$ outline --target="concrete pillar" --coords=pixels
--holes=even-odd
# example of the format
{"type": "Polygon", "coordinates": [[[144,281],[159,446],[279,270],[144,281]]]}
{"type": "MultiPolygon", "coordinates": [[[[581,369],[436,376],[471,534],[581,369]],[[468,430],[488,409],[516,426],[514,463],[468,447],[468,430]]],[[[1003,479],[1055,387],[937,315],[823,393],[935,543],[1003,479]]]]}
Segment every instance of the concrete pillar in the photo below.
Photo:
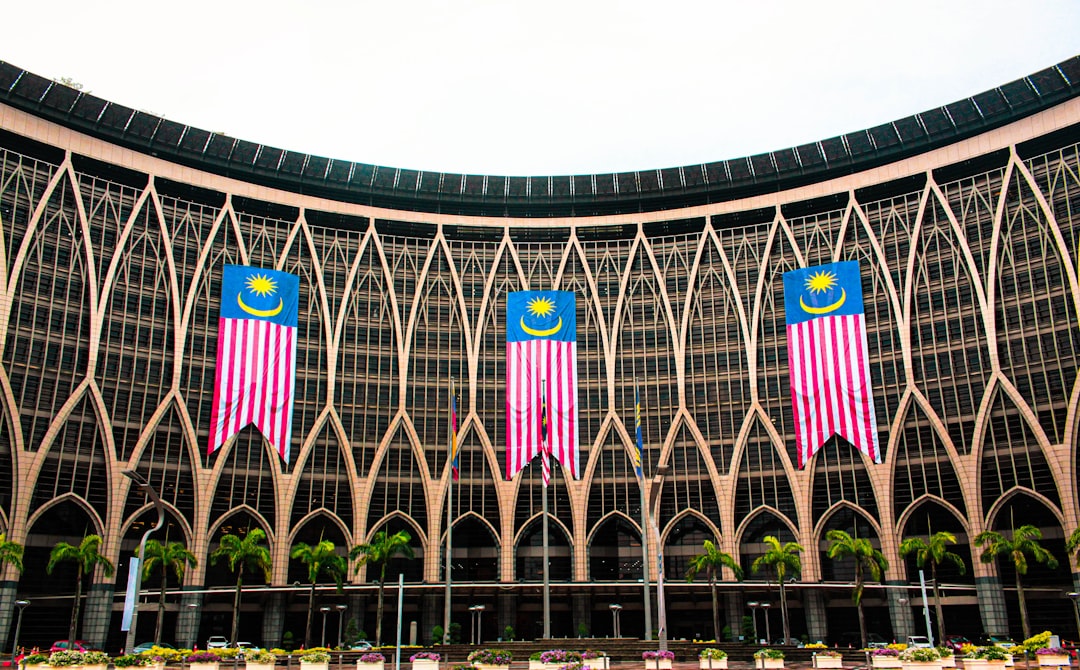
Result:
{"type": "MultiPolygon", "coordinates": [[[[445,594],[441,592],[437,594],[426,590],[422,596],[422,611],[419,623],[418,637],[422,646],[433,642],[432,629],[437,625],[442,626],[443,622],[445,602],[445,594]]],[[[453,601],[453,596],[451,596],[451,604],[453,601]]]]}
{"type": "MultiPolygon", "coordinates": [[[[178,647],[192,647],[198,642],[199,630],[199,623],[201,619],[204,597],[202,593],[186,593],[181,596],[181,605],[178,615],[174,638],[178,647]]],[[[201,589],[201,586],[193,586],[192,589],[201,589]]]]}
{"type": "Polygon", "coordinates": [[[807,630],[811,642],[826,641],[829,635],[825,605],[826,595],[820,588],[803,589],[802,599],[806,618],[807,630]]]}
{"type": "Polygon", "coordinates": [[[573,636],[581,636],[582,623],[590,636],[592,634],[591,605],[591,601],[590,596],[586,593],[580,593],[574,592],[571,597],[572,616],[573,626],[573,636]]]}
{"type": "Polygon", "coordinates": [[[81,614],[81,637],[99,648],[103,648],[109,628],[112,611],[111,605],[113,601],[114,587],[113,583],[93,583],[87,591],[81,614]]]}
{"type": "Polygon", "coordinates": [[[497,600],[496,604],[497,614],[496,618],[497,622],[496,632],[494,636],[496,638],[503,636],[506,626],[511,626],[515,628],[515,635],[517,635],[516,627],[517,599],[516,593],[512,592],[505,592],[497,594],[497,600]]]}
{"type": "Polygon", "coordinates": [[[264,644],[272,648],[280,648],[283,633],[286,609],[286,594],[282,592],[270,592],[264,594],[262,632],[264,644]]]}
{"type": "Polygon", "coordinates": [[[742,633],[742,618],[745,612],[745,594],[741,589],[734,592],[722,593],[721,598],[721,606],[724,610],[731,630],[731,641],[738,641],[742,633]]]}
{"type": "Polygon", "coordinates": [[[13,581],[0,582],[0,656],[10,651],[12,641],[9,636],[14,633],[15,604],[18,583],[13,581]]]}

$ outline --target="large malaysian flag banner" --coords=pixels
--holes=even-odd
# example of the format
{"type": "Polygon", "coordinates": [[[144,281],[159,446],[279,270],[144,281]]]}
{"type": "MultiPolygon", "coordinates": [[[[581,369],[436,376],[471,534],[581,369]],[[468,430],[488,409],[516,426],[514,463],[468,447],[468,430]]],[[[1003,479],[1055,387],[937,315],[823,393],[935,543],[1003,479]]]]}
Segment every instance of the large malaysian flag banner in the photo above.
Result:
{"type": "Polygon", "coordinates": [[[248,424],[254,424],[285,461],[289,461],[294,398],[298,319],[299,277],[288,273],[244,266],[226,265],[223,270],[216,378],[210,427],[209,453],[213,453],[248,424]]]}
{"type": "Polygon", "coordinates": [[[538,454],[553,455],[575,479],[579,477],[576,341],[576,296],[573,292],[553,291],[509,292],[507,300],[507,355],[506,428],[507,438],[506,479],[511,479],[538,454]],[[548,422],[546,431],[544,425],[545,415],[548,422]]]}
{"type": "Polygon", "coordinates": [[[786,272],[783,277],[791,390],[799,468],[803,467],[824,443],[835,434],[842,437],[877,463],[881,462],[870,375],[861,278],[858,261],[846,261],[786,272]]]}

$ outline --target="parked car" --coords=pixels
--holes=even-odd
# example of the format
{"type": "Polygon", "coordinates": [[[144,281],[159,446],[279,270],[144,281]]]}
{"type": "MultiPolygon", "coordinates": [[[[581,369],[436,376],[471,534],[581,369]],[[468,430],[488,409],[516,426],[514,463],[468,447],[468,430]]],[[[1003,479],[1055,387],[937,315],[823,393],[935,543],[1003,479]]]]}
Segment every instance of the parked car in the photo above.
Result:
{"type": "Polygon", "coordinates": [[[1017,644],[1010,638],[991,635],[985,635],[983,641],[983,646],[996,646],[1007,649],[1017,644]]]}
{"type": "Polygon", "coordinates": [[[206,649],[227,648],[230,646],[228,639],[223,636],[212,636],[208,638],[206,645],[206,649]]]}
{"type": "Polygon", "coordinates": [[[964,636],[960,635],[950,635],[946,637],[944,645],[945,646],[951,649],[955,652],[960,652],[964,644],[971,644],[970,640],[964,636]]]}
{"type": "MultiPolygon", "coordinates": [[[[96,647],[92,646],[90,642],[83,640],[75,640],[70,650],[82,652],[93,651],[101,651],[96,647]]],[[[69,649],[68,645],[69,641],[67,640],[59,640],[53,643],[49,653],[54,653],[60,651],[65,651],[69,649]]]]}
{"type": "Polygon", "coordinates": [[[356,640],[349,648],[350,651],[368,651],[372,649],[372,645],[369,641],[365,640],[356,640]]]}
{"type": "MultiPolygon", "coordinates": [[[[846,632],[841,635],[838,642],[839,646],[843,647],[858,648],[862,646],[862,639],[861,634],[857,631],[846,632]]],[[[880,635],[876,633],[871,632],[867,634],[867,646],[870,648],[882,648],[888,645],[888,641],[880,635]]]]}
{"type": "Polygon", "coordinates": [[[907,644],[909,648],[933,648],[933,645],[926,636],[917,635],[907,636],[907,644]]]}
{"type": "Polygon", "coordinates": [[[137,645],[132,649],[130,653],[135,654],[139,654],[143,652],[148,651],[155,646],[166,649],[174,649],[174,647],[167,643],[144,642],[137,645]]]}

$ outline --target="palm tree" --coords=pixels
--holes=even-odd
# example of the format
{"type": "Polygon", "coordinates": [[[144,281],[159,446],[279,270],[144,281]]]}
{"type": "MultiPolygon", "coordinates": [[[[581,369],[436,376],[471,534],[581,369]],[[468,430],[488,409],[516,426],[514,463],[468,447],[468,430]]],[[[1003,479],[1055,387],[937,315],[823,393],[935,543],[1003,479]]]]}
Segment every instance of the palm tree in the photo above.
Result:
{"type": "Polygon", "coordinates": [[[156,569],[160,571],[161,580],[157,620],[155,629],[154,640],[156,644],[160,643],[164,619],[167,582],[169,571],[176,575],[178,581],[182,583],[187,567],[197,567],[197,559],[182,543],[173,541],[166,544],[152,539],[145,544],[145,555],[143,559],[143,578],[148,578],[156,569]]]}
{"type": "Polygon", "coordinates": [[[238,636],[238,627],[243,575],[245,570],[258,571],[262,573],[266,581],[270,582],[271,557],[268,549],[262,542],[266,536],[261,527],[249,530],[243,538],[230,534],[223,535],[220,539],[218,548],[210,555],[211,561],[215,565],[221,558],[226,560],[229,570],[237,574],[236,588],[234,598],[233,623],[230,641],[236,643],[238,636]]]}
{"type": "Polygon", "coordinates": [[[311,632],[314,608],[315,586],[320,574],[325,573],[334,579],[339,593],[342,589],[343,579],[348,571],[348,563],[344,557],[337,554],[335,546],[330,540],[322,540],[313,546],[305,543],[298,543],[293,546],[290,553],[290,558],[299,560],[307,566],[309,580],[311,584],[309,595],[309,603],[304,640],[305,646],[311,646],[311,632]]]}
{"type": "Polygon", "coordinates": [[[742,581],[744,574],[742,568],[730,554],[720,551],[711,540],[705,540],[703,544],[704,553],[694,556],[690,561],[686,576],[688,582],[693,581],[697,574],[704,571],[707,575],[711,590],[714,638],[719,642],[720,636],[718,597],[716,585],[717,577],[725,566],[732,570],[737,580],[742,581]]]}
{"type": "Polygon", "coordinates": [[[947,549],[947,544],[956,544],[956,536],[946,531],[939,531],[930,536],[928,541],[920,537],[913,537],[905,538],[900,544],[899,553],[902,558],[910,554],[914,554],[917,566],[922,569],[928,562],[930,564],[938,627],[938,639],[941,644],[946,640],[942,605],[936,571],[938,565],[947,562],[956,565],[961,575],[966,573],[966,567],[963,558],[947,549]]]}
{"type": "Polygon", "coordinates": [[[784,639],[786,644],[791,640],[786,598],[785,579],[787,575],[801,572],[801,559],[800,555],[804,550],[802,546],[795,542],[788,542],[782,545],[776,536],[767,536],[762,540],[770,547],[766,553],[755,560],[751,567],[753,572],[756,573],[767,567],[772,568],[779,585],[784,639]]]}
{"type": "Polygon", "coordinates": [[[867,633],[862,598],[866,573],[868,572],[874,581],[880,581],[890,565],[881,552],[872,545],[868,539],[850,536],[846,531],[836,529],[826,532],[826,538],[830,543],[827,550],[827,556],[832,559],[854,558],[855,564],[855,586],[852,597],[853,602],[857,605],[862,647],[867,648],[867,633]]]}
{"type": "Polygon", "coordinates": [[[6,533],[0,533],[0,569],[4,564],[9,564],[15,567],[17,571],[21,572],[23,568],[22,560],[24,548],[22,545],[16,542],[6,540],[6,533]]]}
{"type": "Polygon", "coordinates": [[[97,535],[85,536],[77,547],[66,542],[58,542],[51,551],[49,561],[46,567],[47,574],[51,574],[57,564],[71,562],[77,563],[76,580],[76,587],[69,632],[69,649],[74,648],[74,642],[77,637],[77,628],[81,602],[84,575],[89,575],[100,565],[105,577],[112,577],[114,573],[114,564],[99,552],[103,539],[97,535]]]}
{"type": "Polygon", "coordinates": [[[1015,569],[1015,579],[1024,638],[1031,637],[1027,615],[1025,595],[1022,586],[1022,576],[1028,572],[1028,556],[1052,569],[1057,568],[1058,562],[1051,553],[1038,542],[1042,539],[1042,532],[1033,525],[1024,525],[1012,532],[1011,540],[1000,533],[989,530],[979,533],[974,540],[975,546],[982,547],[987,545],[980,557],[982,563],[991,563],[998,557],[1007,557],[1012,563],[1015,569]]]}
{"type": "Polygon", "coordinates": [[[371,543],[356,545],[350,550],[349,559],[357,561],[357,567],[370,564],[380,566],[380,575],[378,584],[376,636],[376,646],[380,646],[384,605],[384,588],[387,563],[395,556],[402,555],[409,559],[414,558],[414,552],[409,543],[412,538],[408,532],[402,530],[390,535],[385,531],[378,531],[372,538],[371,543]]]}

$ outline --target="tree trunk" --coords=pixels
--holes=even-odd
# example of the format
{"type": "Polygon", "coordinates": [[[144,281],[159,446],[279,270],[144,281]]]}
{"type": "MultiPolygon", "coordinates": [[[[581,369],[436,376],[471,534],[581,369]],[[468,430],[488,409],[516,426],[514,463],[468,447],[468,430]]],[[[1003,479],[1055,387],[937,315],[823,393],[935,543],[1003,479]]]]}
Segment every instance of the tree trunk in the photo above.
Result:
{"type": "Polygon", "coordinates": [[[386,566],[386,562],[384,562],[381,568],[378,592],[377,615],[376,642],[376,646],[381,646],[381,638],[384,607],[384,589],[386,566]]]}
{"type": "Polygon", "coordinates": [[[936,563],[931,561],[931,569],[933,584],[933,589],[935,601],[935,608],[938,622],[938,638],[937,642],[938,646],[944,646],[945,642],[945,631],[943,613],[943,608],[938,583],[936,576],[936,563]]]}
{"type": "Polygon", "coordinates": [[[243,569],[241,565],[241,569],[238,573],[238,578],[234,598],[233,623],[230,644],[235,644],[238,638],[238,628],[240,611],[240,607],[242,587],[242,575],[243,569]]]}
{"type": "Polygon", "coordinates": [[[712,602],[712,610],[713,622],[714,638],[718,643],[721,639],[719,621],[718,596],[717,592],[715,574],[710,571],[710,582],[712,602]]]}
{"type": "Polygon", "coordinates": [[[314,605],[315,585],[313,580],[309,593],[309,601],[304,639],[304,644],[306,648],[311,648],[311,630],[312,626],[314,605]]]}
{"type": "Polygon", "coordinates": [[[160,591],[157,617],[154,636],[154,644],[159,645],[161,641],[161,635],[163,628],[163,622],[165,614],[166,586],[167,588],[166,572],[163,568],[162,581],[160,591]]]}
{"type": "Polygon", "coordinates": [[[782,621],[784,644],[790,644],[791,641],[785,585],[782,577],[780,583],[780,594],[782,621]]]}
{"type": "Polygon", "coordinates": [[[861,565],[856,557],[856,575],[855,588],[858,595],[857,607],[861,638],[862,648],[866,649],[868,645],[865,618],[861,594],[862,590],[861,588],[863,578],[861,565]]]}
{"type": "Polygon", "coordinates": [[[69,631],[68,651],[74,651],[74,643],[77,638],[77,631],[78,621],[81,604],[81,597],[83,576],[81,563],[78,567],[76,588],[69,631]]]}
{"type": "Polygon", "coordinates": [[[1021,575],[1018,569],[1015,578],[1020,611],[1023,635],[1025,640],[1031,637],[1026,607],[1026,601],[1021,582],[1021,575]]]}

